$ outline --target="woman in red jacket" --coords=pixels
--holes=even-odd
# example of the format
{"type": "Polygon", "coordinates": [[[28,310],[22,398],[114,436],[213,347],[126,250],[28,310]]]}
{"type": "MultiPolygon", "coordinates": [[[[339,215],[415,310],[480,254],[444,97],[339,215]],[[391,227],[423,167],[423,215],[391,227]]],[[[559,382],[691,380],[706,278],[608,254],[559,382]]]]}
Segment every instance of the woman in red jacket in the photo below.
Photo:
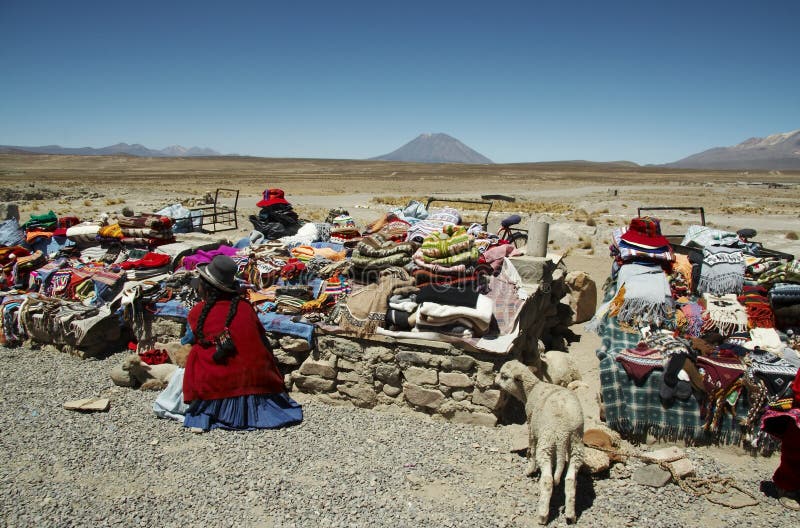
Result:
{"type": "Polygon", "coordinates": [[[302,422],[302,409],[286,392],[282,376],[278,369],[263,328],[250,304],[239,296],[235,276],[237,264],[229,257],[219,254],[208,265],[198,269],[199,277],[197,289],[202,301],[192,308],[188,316],[188,324],[193,337],[193,343],[187,361],[183,382],[183,397],[188,406],[183,426],[204,431],[214,428],[236,429],[277,428],[302,422]]]}

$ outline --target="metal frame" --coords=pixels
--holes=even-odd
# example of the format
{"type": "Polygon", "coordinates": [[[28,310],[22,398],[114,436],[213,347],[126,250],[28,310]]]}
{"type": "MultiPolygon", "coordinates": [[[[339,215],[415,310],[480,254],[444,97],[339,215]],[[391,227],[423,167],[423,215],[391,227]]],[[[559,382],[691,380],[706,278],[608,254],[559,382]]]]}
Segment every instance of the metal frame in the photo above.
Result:
{"type": "Polygon", "coordinates": [[[200,212],[201,226],[201,231],[214,232],[232,230],[238,229],[238,221],[237,214],[239,194],[239,189],[221,188],[217,188],[214,197],[214,203],[202,206],[190,207],[190,219],[199,217],[192,217],[191,212],[200,212]],[[227,193],[231,193],[234,199],[232,209],[229,205],[220,203],[220,192],[227,193]],[[206,227],[210,224],[211,228],[206,227]],[[223,226],[221,229],[219,225],[223,226]]]}
{"type": "Polygon", "coordinates": [[[488,219],[494,202],[490,200],[472,200],[456,198],[429,197],[426,206],[426,210],[430,210],[430,204],[434,202],[443,202],[462,203],[483,205],[488,206],[482,223],[484,230],[488,229],[488,219]]]}

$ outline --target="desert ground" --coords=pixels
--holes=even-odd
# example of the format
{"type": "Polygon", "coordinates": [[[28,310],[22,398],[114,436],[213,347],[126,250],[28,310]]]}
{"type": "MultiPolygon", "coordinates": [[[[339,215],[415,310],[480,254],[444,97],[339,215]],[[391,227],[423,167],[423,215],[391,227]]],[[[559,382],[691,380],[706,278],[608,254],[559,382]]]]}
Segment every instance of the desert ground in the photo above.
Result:
{"type": "MultiPolygon", "coordinates": [[[[492,165],[443,165],[368,161],[241,158],[184,158],[94,157],[0,154],[0,203],[17,203],[22,221],[48,211],[92,220],[105,213],[112,215],[128,206],[137,212],[152,212],[177,202],[189,206],[203,202],[205,195],[221,188],[238,190],[238,229],[219,233],[234,241],[250,233],[249,215],[258,213],[255,205],[265,188],[281,188],[302,218],[321,221],[332,207],[345,207],[361,226],[413,198],[424,203],[429,197],[475,199],[487,194],[501,194],[515,198],[515,202],[493,201],[488,227],[495,231],[504,217],[515,212],[523,217],[522,228],[530,221],[546,221],[550,223],[549,251],[564,256],[569,269],[587,271],[600,288],[608,275],[611,262],[607,251],[611,229],[628,223],[641,207],[704,207],[706,224],[731,231],[747,227],[758,230],[757,240],[769,248],[800,256],[800,172],[786,173],[681,170],[583,162],[492,165]]],[[[703,446],[700,456],[712,460],[720,470],[749,482],[769,479],[778,458],[754,458],[738,447],[703,446]]],[[[596,350],[599,339],[576,324],[573,330],[582,337],[570,350],[580,362],[583,377],[593,387],[598,387],[596,350]]],[[[722,525],[730,510],[700,501],[689,501],[688,511],[676,518],[676,525],[691,526],[710,515],[707,525],[722,525]]],[[[697,212],[657,211],[652,214],[661,217],[664,234],[682,234],[690,224],[700,222],[697,212]]],[[[596,518],[589,514],[592,506],[584,506],[578,524],[638,526],[648,519],[605,512],[596,518]]],[[[762,521],[797,523],[798,516],[781,510],[776,501],[764,498],[759,508],[771,511],[753,518],[754,527],[762,521]]],[[[424,487],[430,511],[449,511],[458,493],[440,493],[424,487]]],[[[491,523],[498,526],[531,524],[518,502],[510,502],[507,522],[491,523]]],[[[312,397],[302,396],[311,406],[311,415],[324,413],[324,406],[316,406],[312,397]]],[[[481,210],[461,209],[466,219],[481,219],[481,210]]],[[[492,473],[486,485],[503,483],[504,476],[492,473]]],[[[443,525],[424,515],[418,526],[443,525]]],[[[0,404],[5,405],[17,394],[10,391],[0,396],[0,404]]],[[[736,522],[748,524],[746,513],[737,513],[736,522]]],[[[275,526],[291,525],[283,519],[273,520],[275,526]]],[[[34,517],[17,517],[17,526],[34,517]]],[[[35,509],[45,497],[30,501],[35,509]]],[[[595,505],[604,499],[598,489],[595,505]]],[[[671,526],[667,520],[654,525],[671,526]]],[[[146,410],[138,399],[133,404],[146,410]]],[[[534,493],[535,485],[524,487],[534,493]]]]}

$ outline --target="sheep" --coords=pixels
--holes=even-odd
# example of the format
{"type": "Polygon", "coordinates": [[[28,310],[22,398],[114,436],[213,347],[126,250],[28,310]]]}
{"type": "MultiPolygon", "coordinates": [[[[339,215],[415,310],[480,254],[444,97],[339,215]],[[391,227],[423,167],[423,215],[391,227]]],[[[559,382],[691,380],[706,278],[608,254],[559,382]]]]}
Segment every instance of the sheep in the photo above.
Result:
{"type": "Polygon", "coordinates": [[[529,461],[525,471],[527,476],[533,475],[538,467],[541,471],[539,500],[537,512],[537,522],[546,525],[554,482],[559,483],[565,466],[568,462],[565,480],[565,515],[567,522],[572,523],[576,520],[575,507],[576,475],[584,461],[583,435],[584,421],[581,405],[574,393],[568,389],[539,380],[530,369],[518,361],[512,360],[503,365],[496,380],[498,387],[524,403],[529,426],[529,461]]]}
{"type": "Polygon", "coordinates": [[[541,358],[541,369],[539,371],[543,380],[550,383],[566,387],[570,383],[574,381],[578,381],[582,379],[580,372],[571,355],[566,352],[554,350],[544,352],[541,358]]]}
{"type": "Polygon", "coordinates": [[[167,385],[171,376],[177,370],[177,365],[169,363],[154,365],[149,365],[141,361],[138,354],[129,354],[122,363],[122,370],[128,372],[132,379],[137,381],[140,385],[141,390],[163,390],[167,385]]]}

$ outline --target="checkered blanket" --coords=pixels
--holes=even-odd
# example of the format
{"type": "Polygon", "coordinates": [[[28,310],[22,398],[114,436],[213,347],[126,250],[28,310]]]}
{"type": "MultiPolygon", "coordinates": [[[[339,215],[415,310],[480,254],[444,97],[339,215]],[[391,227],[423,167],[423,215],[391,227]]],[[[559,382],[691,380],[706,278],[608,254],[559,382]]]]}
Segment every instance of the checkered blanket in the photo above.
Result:
{"type": "MultiPolygon", "coordinates": [[[[677,400],[668,408],[663,407],[658,391],[664,374],[662,370],[655,370],[649,374],[642,384],[638,385],[631,379],[616,358],[620,351],[635,347],[640,340],[639,334],[627,332],[619,326],[615,318],[605,318],[600,329],[603,344],[596,354],[600,360],[601,391],[607,424],[627,437],[642,439],[648,434],[671,441],[682,440],[693,442],[717,441],[723,443],[739,443],[742,432],[737,422],[729,415],[725,415],[720,423],[719,430],[713,434],[704,431],[700,405],[693,396],[685,401],[677,400]]],[[[736,405],[736,416],[746,416],[748,411],[747,398],[741,396],[736,405]]]]}

